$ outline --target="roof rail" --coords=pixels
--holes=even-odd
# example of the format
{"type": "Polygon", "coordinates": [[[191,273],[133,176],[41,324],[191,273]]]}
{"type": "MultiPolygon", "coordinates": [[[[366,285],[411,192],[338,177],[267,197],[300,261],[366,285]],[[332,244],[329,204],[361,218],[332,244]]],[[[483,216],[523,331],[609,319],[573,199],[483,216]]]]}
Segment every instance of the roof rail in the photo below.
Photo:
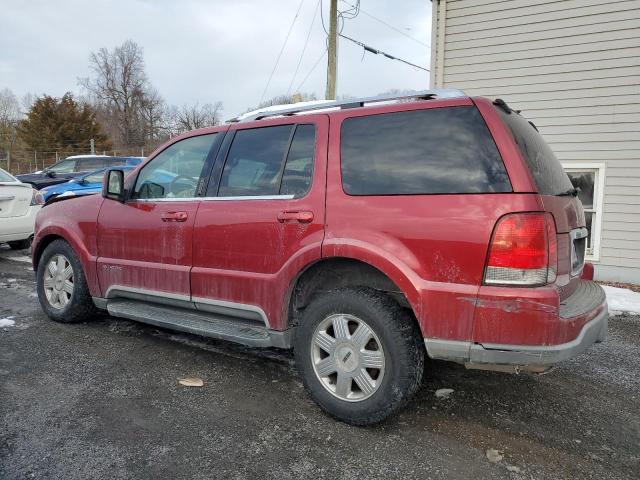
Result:
{"type": "Polygon", "coordinates": [[[268,107],[263,110],[258,110],[231,119],[227,122],[238,122],[243,123],[275,116],[289,116],[301,113],[338,108],[342,109],[363,107],[366,104],[373,103],[416,99],[417,100],[426,100],[436,98],[454,98],[467,96],[464,92],[458,89],[450,88],[439,88],[435,89],[418,91],[409,94],[401,95],[384,95],[335,101],[328,101],[311,104],[304,104],[297,106],[295,104],[285,105],[280,108],[268,107]]]}

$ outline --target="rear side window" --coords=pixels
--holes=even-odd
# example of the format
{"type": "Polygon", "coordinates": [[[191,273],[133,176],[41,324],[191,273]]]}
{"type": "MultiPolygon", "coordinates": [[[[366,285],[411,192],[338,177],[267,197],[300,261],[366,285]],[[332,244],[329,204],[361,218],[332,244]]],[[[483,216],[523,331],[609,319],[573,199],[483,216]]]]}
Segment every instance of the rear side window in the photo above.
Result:
{"type": "Polygon", "coordinates": [[[341,163],[343,187],[346,193],[352,195],[390,195],[510,192],[511,186],[501,157],[484,121],[476,107],[463,107],[438,108],[351,118],[343,122],[341,132],[341,163]]]}
{"type": "Polygon", "coordinates": [[[218,192],[218,196],[255,196],[286,195],[303,196],[309,188],[312,175],[315,140],[315,127],[311,125],[283,125],[242,130],[236,131],[223,171],[218,192]]]}
{"type": "Polygon", "coordinates": [[[97,169],[105,166],[105,157],[88,157],[90,158],[85,158],[77,160],[76,171],[80,172],[85,171],[89,171],[97,169]]]}
{"type": "Polygon", "coordinates": [[[556,156],[540,134],[524,117],[514,112],[508,113],[501,108],[495,108],[510,131],[524,158],[537,186],[539,193],[545,195],[557,195],[572,189],[573,185],[556,156]]]}

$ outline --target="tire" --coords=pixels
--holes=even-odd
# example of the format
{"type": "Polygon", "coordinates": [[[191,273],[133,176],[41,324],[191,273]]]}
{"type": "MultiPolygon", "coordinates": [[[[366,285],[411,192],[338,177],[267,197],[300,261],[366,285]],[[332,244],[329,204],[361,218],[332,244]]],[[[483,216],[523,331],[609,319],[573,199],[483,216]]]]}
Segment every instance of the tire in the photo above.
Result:
{"type": "Polygon", "coordinates": [[[73,249],[66,241],[59,239],[52,242],[45,248],[38,265],[36,277],[38,298],[44,311],[52,320],[62,323],[76,323],[90,320],[96,316],[97,310],[93,303],[87,284],[80,260],[73,249]],[[56,275],[61,265],[65,267],[62,272],[68,272],[66,267],[70,267],[69,283],[65,280],[67,274],[60,276],[56,275]],[[53,261],[57,268],[50,268],[49,264],[53,261]],[[61,294],[65,296],[66,302],[62,300],[61,294]],[[60,258],[64,259],[63,263],[58,263],[60,258]],[[55,289],[57,293],[53,294],[51,289],[55,289]],[[47,279],[47,286],[44,285],[47,279]]]}
{"type": "Polygon", "coordinates": [[[24,250],[30,248],[32,240],[31,238],[28,239],[16,241],[12,241],[8,242],[9,247],[14,250],[24,250]]]}
{"type": "Polygon", "coordinates": [[[349,424],[363,426],[377,423],[402,408],[419,388],[423,375],[425,356],[422,336],[414,319],[392,299],[371,289],[361,288],[350,288],[327,292],[313,300],[305,310],[294,334],[294,351],[296,363],[306,389],[315,402],[330,415],[349,424]],[[373,334],[359,333],[362,324],[369,328],[373,334]],[[334,369],[336,373],[325,374],[334,369]]]}

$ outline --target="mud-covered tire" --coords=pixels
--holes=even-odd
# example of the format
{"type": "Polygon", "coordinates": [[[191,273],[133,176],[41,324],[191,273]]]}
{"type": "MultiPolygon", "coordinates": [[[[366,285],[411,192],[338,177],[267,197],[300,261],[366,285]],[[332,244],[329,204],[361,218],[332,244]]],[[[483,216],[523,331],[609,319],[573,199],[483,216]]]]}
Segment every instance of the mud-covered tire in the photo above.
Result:
{"type": "MultiPolygon", "coordinates": [[[[46,247],[40,258],[38,265],[36,276],[38,298],[44,311],[52,320],[62,323],[76,323],[91,320],[97,315],[97,310],[93,303],[80,260],[74,250],[66,241],[59,239],[52,242],[46,247]],[[70,297],[65,305],[61,306],[62,302],[56,308],[50,299],[45,291],[45,272],[53,258],[65,258],[72,271],[72,285],[70,297]]],[[[54,276],[54,282],[56,276],[48,273],[49,277],[54,276]]]]}
{"type": "Polygon", "coordinates": [[[29,239],[14,241],[7,242],[10,248],[14,250],[25,250],[30,248],[32,240],[30,237],[29,239]]]}
{"type": "Polygon", "coordinates": [[[331,291],[316,297],[304,311],[294,335],[294,350],[296,363],[306,389],[315,402],[330,415],[349,424],[363,426],[377,423],[402,408],[419,388],[422,378],[425,358],[424,347],[419,329],[412,316],[389,297],[374,290],[363,288],[352,288],[331,291]],[[333,356],[327,351],[332,350],[342,371],[352,368],[356,371],[365,365],[363,352],[368,351],[356,347],[357,341],[341,353],[336,345],[347,345],[337,338],[355,339],[357,330],[360,326],[359,319],[375,333],[374,350],[377,341],[384,361],[381,379],[372,394],[360,395],[357,390],[366,394],[366,390],[360,390],[354,379],[350,386],[363,400],[349,400],[348,396],[338,396],[338,373],[335,374],[335,386],[331,385],[331,375],[322,378],[318,366],[325,358],[318,360],[318,333],[333,332],[336,343],[321,352],[327,358],[333,356]],[[322,330],[328,319],[341,317],[355,320],[355,326],[348,326],[355,331],[345,335],[337,335],[334,330],[322,330]],[[349,362],[351,353],[358,361],[350,365],[340,362],[345,359],[349,362]]]}

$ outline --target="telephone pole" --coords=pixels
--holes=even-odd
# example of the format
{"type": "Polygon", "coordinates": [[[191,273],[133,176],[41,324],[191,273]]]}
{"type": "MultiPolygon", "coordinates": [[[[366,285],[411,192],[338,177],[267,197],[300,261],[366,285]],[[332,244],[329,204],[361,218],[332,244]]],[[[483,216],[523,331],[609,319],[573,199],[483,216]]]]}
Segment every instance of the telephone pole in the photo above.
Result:
{"type": "Polygon", "coordinates": [[[326,92],[325,97],[329,100],[336,100],[337,61],[337,44],[338,40],[337,23],[337,0],[330,0],[330,21],[328,45],[328,56],[327,77],[326,92]]]}

